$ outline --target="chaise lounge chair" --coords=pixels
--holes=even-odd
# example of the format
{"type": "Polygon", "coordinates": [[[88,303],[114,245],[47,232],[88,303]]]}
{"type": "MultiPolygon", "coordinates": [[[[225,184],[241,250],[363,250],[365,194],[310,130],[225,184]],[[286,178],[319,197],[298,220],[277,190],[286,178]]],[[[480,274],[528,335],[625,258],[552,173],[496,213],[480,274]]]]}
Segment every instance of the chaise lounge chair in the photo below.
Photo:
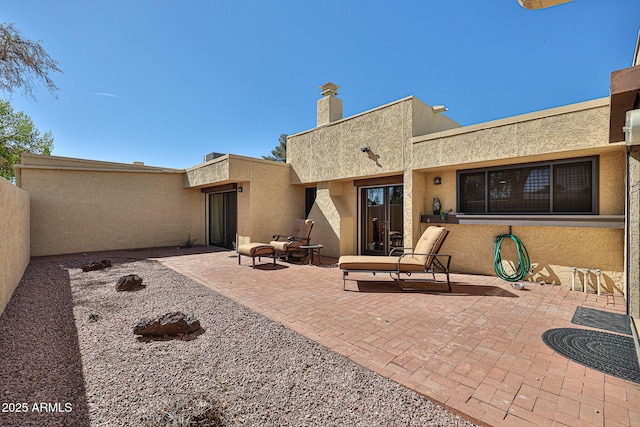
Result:
{"type": "Polygon", "coordinates": [[[449,292],[451,292],[451,287],[449,275],[449,268],[451,256],[438,253],[449,232],[446,228],[438,226],[430,226],[424,232],[417,243],[415,248],[399,248],[405,252],[394,256],[398,248],[394,248],[388,256],[359,256],[355,255],[341,256],[338,263],[343,272],[343,290],[346,290],[346,281],[349,273],[388,273],[402,289],[400,282],[400,275],[405,273],[408,277],[415,273],[432,273],[434,283],[436,281],[435,273],[445,274],[449,292]]]}
{"type": "Polygon", "coordinates": [[[311,219],[295,219],[293,229],[290,235],[274,235],[273,240],[268,244],[273,247],[277,255],[285,257],[287,260],[292,254],[299,253],[306,253],[306,249],[301,249],[300,246],[307,245],[310,243],[310,236],[314,223],[311,219]]]}

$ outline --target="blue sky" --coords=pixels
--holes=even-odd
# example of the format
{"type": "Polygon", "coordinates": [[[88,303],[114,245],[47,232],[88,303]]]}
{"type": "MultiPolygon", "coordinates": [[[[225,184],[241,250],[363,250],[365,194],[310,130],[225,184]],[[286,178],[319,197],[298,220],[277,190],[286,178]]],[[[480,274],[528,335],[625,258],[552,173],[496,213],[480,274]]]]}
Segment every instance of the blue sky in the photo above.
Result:
{"type": "Polygon", "coordinates": [[[580,0],[544,10],[528,11],[515,0],[325,1],[288,0],[184,1],[153,0],[67,1],[23,0],[3,3],[1,21],[15,23],[25,36],[39,40],[65,73],[52,76],[60,89],[56,99],[43,89],[36,92],[37,102],[16,93],[9,98],[15,109],[29,114],[42,132],[51,130],[55,139],[53,155],[184,168],[198,164],[209,151],[260,157],[273,149],[281,133],[292,134],[315,127],[318,86],[330,81],[339,85],[345,118],[412,94],[430,105],[446,104],[449,116],[463,126],[607,96],[610,72],[630,66],[640,25],[640,2],[636,0],[580,0]]]}

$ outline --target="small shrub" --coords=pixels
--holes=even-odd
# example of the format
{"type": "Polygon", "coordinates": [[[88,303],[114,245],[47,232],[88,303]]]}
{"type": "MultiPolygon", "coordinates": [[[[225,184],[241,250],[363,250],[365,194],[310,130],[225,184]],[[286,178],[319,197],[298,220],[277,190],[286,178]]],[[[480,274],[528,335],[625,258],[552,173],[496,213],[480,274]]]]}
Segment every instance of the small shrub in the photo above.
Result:
{"type": "Polygon", "coordinates": [[[187,240],[183,243],[184,247],[189,248],[193,247],[197,239],[192,239],[192,237],[189,233],[188,236],[187,240]]]}
{"type": "Polygon", "coordinates": [[[174,427],[223,427],[221,404],[214,398],[202,396],[189,396],[183,395],[175,397],[167,402],[163,402],[159,407],[152,409],[151,414],[145,417],[144,426],[153,427],[169,426],[174,427]]]}

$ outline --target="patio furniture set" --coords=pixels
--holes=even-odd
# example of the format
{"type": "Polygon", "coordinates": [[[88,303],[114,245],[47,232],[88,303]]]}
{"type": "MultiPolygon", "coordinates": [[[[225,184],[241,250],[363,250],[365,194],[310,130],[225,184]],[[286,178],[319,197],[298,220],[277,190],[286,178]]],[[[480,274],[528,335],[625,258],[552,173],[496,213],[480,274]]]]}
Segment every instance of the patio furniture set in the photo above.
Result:
{"type": "MultiPolygon", "coordinates": [[[[408,289],[402,284],[419,281],[424,283],[424,279],[408,279],[415,274],[426,273],[432,275],[432,282],[436,281],[436,273],[445,275],[448,291],[452,292],[449,274],[451,255],[440,254],[439,252],[449,232],[446,228],[439,226],[430,226],[423,233],[414,248],[393,248],[387,256],[346,255],[339,258],[338,265],[343,272],[343,290],[346,290],[346,280],[358,281],[347,277],[352,273],[389,274],[398,286],[404,290],[408,289]],[[401,275],[408,276],[402,280],[401,275]]],[[[314,253],[318,258],[320,264],[320,250],[324,248],[322,244],[311,244],[310,235],[314,224],[312,220],[295,219],[292,234],[287,236],[274,234],[273,239],[269,244],[257,242],[240,245],[237,249],[238,255],[238,264],[241,265],[241,256],[252,257],[252,268],[256,266],[256,257],[260,261],[262,257],[272,257],[274,268],[279,257],[287,260],[296,259],[302,263],[309,256],[309,265],[313,265],[314,253]]]]}
{"type": "Polygon", "coordinates": [[[302,262],[309,255],[309,264],[311,265],[313,261],[314,253],[317,254],[319,263],[319,252],[324,246],[320,244],[310,244],[310,236],[314,223],[312,220],[295,219],[292,233],[288,236],[282,235],[274,235],[272,240],[269,244],[257,242],[240,245],[237,249],[238,255],[238,264],[241,265],[241,256],[252,257],[252,267],[255,268],[255,258],[268,257],[273,258],[273,265],[276,266],[276,259],[279,257],[289,260],[296,258],[302,262]]]}

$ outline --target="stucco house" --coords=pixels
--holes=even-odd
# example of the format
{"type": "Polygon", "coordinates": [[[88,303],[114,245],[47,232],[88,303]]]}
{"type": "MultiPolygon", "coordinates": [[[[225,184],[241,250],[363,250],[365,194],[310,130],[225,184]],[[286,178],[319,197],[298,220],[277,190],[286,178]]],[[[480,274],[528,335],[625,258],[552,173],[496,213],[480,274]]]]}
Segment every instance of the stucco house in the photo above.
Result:
{"type": "Polygon", "coordinates": [[[625,293],[632,316],[640,318],[639,271],[640,198],[634,183],[640,182],[637,147],[625,140],[623,129],[625,112],[639,107],[635,98],[640,90],[638,54],[634,67],[612,74],[612,96],[470,126],[461,126],[447,116],[444,106],[431,106],[411,96],[344,118],[336,84],[321,85],[322,96],[317,102],[317,127],[287,137],[287,163],[269,161],[230,154],[207,156],[206,161],[185,170],[49,156],[25,154],[16,170],[16,184],[31,196],[30,244],[32,256],[144,247],[182,245],[189,237],[197,243],[232,248],[237,244],[270,240],[272,234],[287,233],[295,217],[315,220],[311,241],[324,244],[323,255],[384,254],[393,246],[411,247],[427,225],[444,222],[451,232],[443,250],[452,255],[451,271],[493,275],[494,236],[511,231],[523,241],[535,266],[528,279],[570,287],[573,280],[594,290],[598,279],[606,292],[625,293]],[[433,201],[437,197],[446,216],[434,214],[433,201]]]}

